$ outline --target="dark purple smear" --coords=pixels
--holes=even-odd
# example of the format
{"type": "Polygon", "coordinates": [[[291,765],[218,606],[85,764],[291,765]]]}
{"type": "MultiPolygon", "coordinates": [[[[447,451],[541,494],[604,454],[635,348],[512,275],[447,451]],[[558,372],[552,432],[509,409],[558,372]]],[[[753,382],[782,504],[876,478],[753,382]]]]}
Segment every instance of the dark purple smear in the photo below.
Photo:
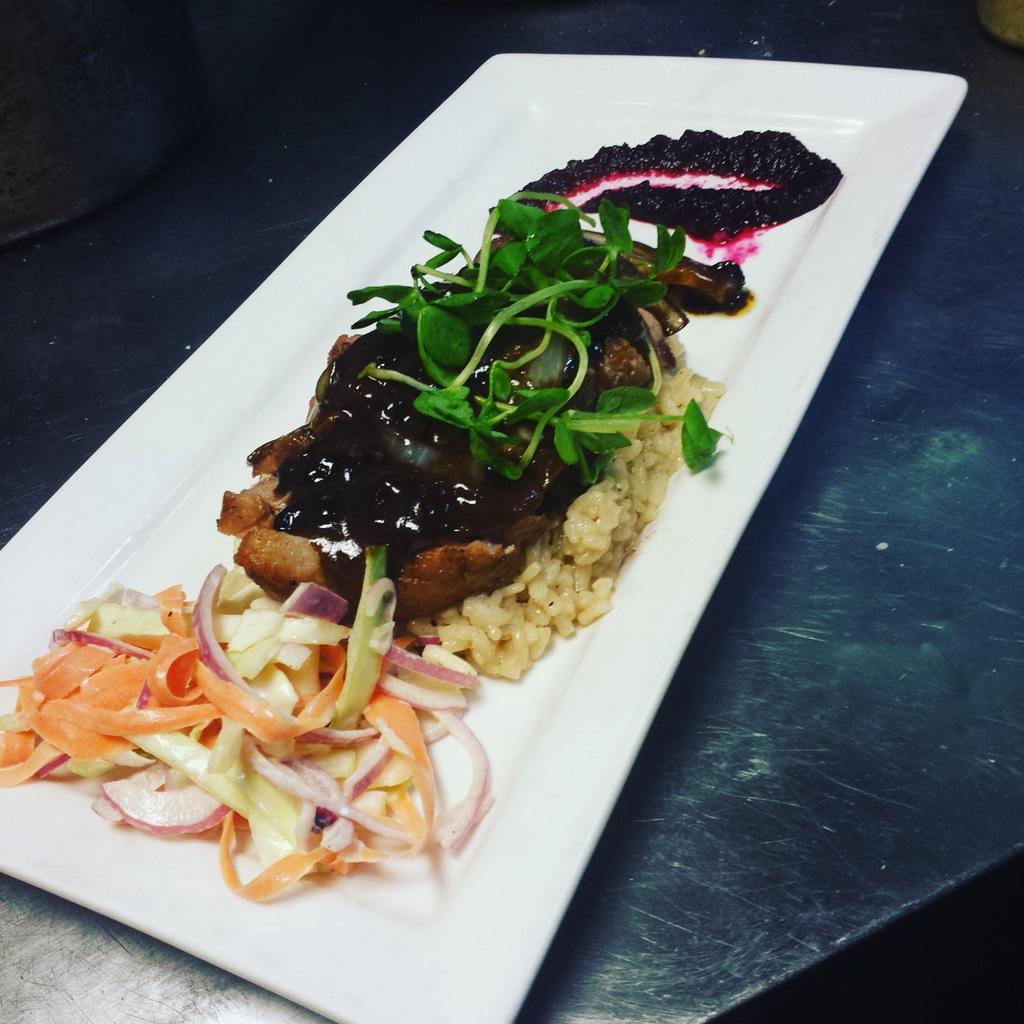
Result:
{"type": "Polygon", "coordinates": [[[661,134],[638,146],[622,145],[604,147],[587,160],[575,160],[525,186],[523,191],[549,192],[582,201],[583,210],[594,211],[602,194],[627,205],[633,218],[685,229],[691,237],[722,243],[740,234],[784,223],[818,207],[833,193],[842,177],[839,167],[809,150],[789,133],[748,131],[730,138],[711,131],[687,131],[676,140],[661,134]]]}

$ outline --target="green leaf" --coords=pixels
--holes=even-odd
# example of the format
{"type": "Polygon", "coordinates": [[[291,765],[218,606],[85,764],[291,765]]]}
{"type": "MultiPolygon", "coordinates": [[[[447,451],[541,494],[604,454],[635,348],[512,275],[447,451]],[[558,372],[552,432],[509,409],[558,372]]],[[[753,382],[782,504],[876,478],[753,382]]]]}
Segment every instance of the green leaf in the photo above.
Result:
{"type": "Polygon", "coordinates": [[[684,460],[693,473],[697,473],[711,465],[715,459],[718,441],[722,436],[721,432],[710,427],[695,400],[691,399],[684,412],[682,432],[682,451],[684,460]]]}
{"type": "Polygon", "coordinates": [[[661,282],[650,280],[624,280],[618,279],[615,283],[621,297],[636,307],[644,307],[661,300],[667,292],[667,286],[661,282]]]}
{"type": "Polygon", "coordinates": [[[513,443],[514,439],[506,433],[495,427],[498,411],[496,405],[485,403],[484,408],[478,416],[473,428],[483,437],[490,442],[501,445],[513,443]]]}
{"type": "Polygon", "coordinates": [[[510,279],[514,279],[520,272],[526,260],[527,254],[525,243],[517,240],[508,242],[493,252],[490,263],[491,267],[505,273],[510,279]]]}
{"type": "Polygon", "coordinates": [[[422,351],[426,351],[435,362],[446,367],[460,367],[467,362],[471,353],[472,343],[469,327],[463,319],[433,304],[425,307],[418,318],[418,341],[422,351]]]}
{"type": "Polygon", "coordinates": [[[381,298],[392,303],[400,303],[416,290],[412,286],[398,285],[383,285],[381,286],[372,286],[351,291],[347,295],[348,299],[356,305],[361,304],[374,298],[381,298]]]}
{"type": "Polygon", "coordinates": [[[580,248],[584,243],[578,216],[573,210],[561,209],[544,214],[530,235],[526,238],[526,247],[533,264],[548,274],[553,274],[560,268],[566,257],[580,248]]]}
{"type": "Polygon", "coordinates": [[[631,442],[626,436],[620,433],[608,433],[574,432],[579,444],[591,452],[602,454],[630,446],[631,442]]]}
{"type": "Polygon", "coordinates": [[[573,300],[580,307],[593,310],[602,309],[614,301],[617,296],[615,288],[608,284],[597,284],[573,300]]]}
{"type": "Polygon", "coordinates": [[[539,222],[545,215],[541,208],[502,198],[497,204],[499,212],[498,227],[503,229],[516,238],[524,239],[531,234],[539,222]]]}
{"type": "Polygon", "coordinates": [[[568,389],[560,387],[547,387],[549,388],[529,389],[521,388],[516,390],[516,394],[522,399],[515,407],[514,411],[508,416],[508,422],[516,422],[541,415],[553,408],[559,408],[569,400],[570,396],[568,389]]]}
{"type": "Polygon", "coordinates": [[[456,249],[449,249],[439,253],[425,261],[424,265],[434,269],[437,269],[443,266],[459,255],[460,250],[456,249]]]}
{"type": "Polygon", "coordinates": [[[651,272],[655,276],[672,269],[679,263],[685,253],[686,238],[685,231],[681,228],[671,233],[660,223],[657,227],[657,244],[655,261],[651,272]]]}
{"type": "Polygon", "coordinates": [[[480,292],[458,292],[433,301],[432,306],[446,309],[468,324],[477,325],[488,323],[499,309],[508,304],[508,297],[502,293],[490,291],[480,292]]]}
{"type": "Polygon", "coordinates": [[[395,334],[402,333],[403,329],[402,321],[395,319],[386,319],[377,322],[376,329],[379,333],[386,334],[395,334]]]}
{"type": "Polygon", "coordinates": [[[386,309],[374,311],[356,321],[351,325],[353,329],[358,329],[373,324],[390,317],[399,312],[399,306],[394,306],[386,309]]]}
{"type": "Polygon", "coordinates": [[[522,475],[523,470],[516,462],[512,461],[490,444],[476,428],[470,431],[470,449],[474,458],[488,466],[506,478],[512,480],[518,480],[522,475]]]}
{"type": "Polygon", "coordinates": [[[594,276],[597,272],[609,253],[609,247],[588,244],[568,255],[563,261],[563,269],[575,277],[586,278],[594,276]]]}
{"type": "Polygon", "coordinates": [[[650,389],[632,386],[622,386],[606,390],[599,396],[596,407],[596,411],[601,414],[615,414],[628,415],[646,412],[654,405],[655,395],[650,389]]]}
{"type": "Polygon", "coordinates": [[[491,366],[489,379],[491,396],[498,401],[505,401],[511,396],[511,381],[507,370],[500,361],[496,361],[491,366]]]}
{"type": "Polygon", "coordinates": [[[568,465],[576,465],[579,460],[579,455],[574,435],[561,418],[554,421],[554,444],[559,457],[568,465]]]}
{"type": "Polygon", "coordinates": [[[629,206],[615,204],[605,196],[599,200],[598,212],[604,234],[609,246],[620,252],[631,252],[633,243],[629,230],[629,206]]]}
{"type": "Polygon", "coordinates": [[[415,409],[422,414],[467,430],[472,427],[474,420],[473,410],[468,399],[470,389],[463,387],[420,392],[413,402],[415,409]]]}
{"type": "Polygon", "coordinates": [[[443,250],[453,250],[457,252],[461,251],[462,247],[459,243],[438,232],[427,229],[423,234],[424,240],[436,247],[443,250]]]}

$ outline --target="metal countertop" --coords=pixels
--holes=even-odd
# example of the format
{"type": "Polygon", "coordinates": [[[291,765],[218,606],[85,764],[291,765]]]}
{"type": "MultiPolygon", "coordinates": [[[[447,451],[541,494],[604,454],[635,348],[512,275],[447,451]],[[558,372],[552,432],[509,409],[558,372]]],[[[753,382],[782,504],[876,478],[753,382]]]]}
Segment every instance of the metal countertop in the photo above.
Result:
{"type": "MultiPolygon", "coordinates": [[[[992,41],[977,24],[972,5],[951,0],[632,2],[341,5],[234,1],[190,4],[209,81],[210,113],[201,135],[146,185],[77,223],[0,251],[0,543],[4,542],[385,155],[493,52],[528,51],[696,55],[903,67],[963,74],[971,91],[874,274],[799,433],[741,542],[695,636],[520,1018],[523,1024],[706,1020],[720,1015],[869,934],[922,985],[898,1020],[929,1004],[933,1020],[955,979],[921,962],[921,950],[955,949],[959,974],[989,988],[972,1020],[997,1021],[1010,994],[976,961],[1003,947],[962,948],[964,937],[986,929],[966,912],[923,912],[933,935],[894,921],[1003,861],[1010,865],[972,890],[988,909],[1020,904],[1024,709],[1024,444],[1024,360],[1017,292],[1024,269],[1024,53],[992,41]]],[[[320,1018],[143,935],[12,880],[0,877],[0,1020],[5,1024],[229,1024],[310,1024],[320,1018]]],[[[728,1017],[735,1024],[771,1018],[771,1006],[837,1019],[892,1003],[881,986],[885,965],[869,953],[812,970],[785,988],[790,1003],[753,1002],[728,1017]],[[826,978],[843,1001],[830,1003],[815,979],[826,978]]]]}

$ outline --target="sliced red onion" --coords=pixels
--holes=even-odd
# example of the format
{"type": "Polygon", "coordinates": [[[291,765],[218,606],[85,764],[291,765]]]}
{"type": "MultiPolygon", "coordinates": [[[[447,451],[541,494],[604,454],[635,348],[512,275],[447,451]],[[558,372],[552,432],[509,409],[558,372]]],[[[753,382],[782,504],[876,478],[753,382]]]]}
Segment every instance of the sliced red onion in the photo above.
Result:
{"type": "Polygon", "coordinates": [[[152,694],[148,681],[144,682],[136,702],[136,709],[145,709],[148,705],[151,698],[152,694]]]}
{"type": "Polygon", "coordinates": [[[338,730],[327,728],[308,731],[297,738],[300,742],[313,743],[337,747],[347,747],[359,745],[375,739],[379,734],[375,728],[344,730],[338,730]]]}
{"type": "Polygon", "coordinates": [[[456,671],[429,661],[413,653],[396,646],[391,646],[384,655],[385,661],[397,667],[412,671],[436,680],[449,683],[459,687],[472,689],[479,687],[479,680],[474,676],[467,673],[456,671]]]}
{"type": "Polygon", "coordinates": [[[425,635],[418,638],[421,645],[425,647],[428,646],[440,645],[441,641],[440,637],[436,635],[425,635]]]}
{"type": "Polygon", "coordinates": [[[282,791],[303,800],[307,800],[342,817],[348,818],[375,833],[389,838],[404,841],[409,838],[404,831],[380,822],[371,816],[357,810],[350,805],[337,781],[321,768],[299,758],[288,765],[266,758],[254,743],[248,737],[244,749],[246,760],[254,770],[282,791]]]}
{"type": "Polygon", "coordinates": [[[435,720],[425,724],[421,724],[421,729],[425,745],[429,745],[434,743],[448,735],[448,729],[441,723],[435,720]]]}
{"type": "Polygon", "coordinates": [[[112,822],[120,822],[124,820],[120,812],[102,793],[91,805],[92,810],[100,817],[112,822]]]}
{"type": "Polygon", "coordinates": [[[148,595],[135,590],[126,588],[123,592],[120,599],[120,603],[126,606],[137,608],[161,608],[160,600],[154,596],[148,595]]]}
{"type": "Polygon", "coordinates": [[[289,598],[284,601],[279,610],[283,613],[301,614],[335,623],[342,622],[348,610],[348,603],[344,598],[317,584],[310,582],[305,582],[298,585],[289,598]]]}
{"type": "Polygon", "coordinates": [[[449,687],[448,692],[421,685],[389,675],[385,675],[378,681],[380,689],[391,696],[404,701],[414,708],[433,711],[461,709],[467,707],[467,701],[461,690],[449,684],[441,684],[449,687]]]}
{"type": "Polygon", "coordinates": [[[160,790],[167,779],[166,766],[158,764],[128,778],[103,784],[100,788],[103,796],[119,813],[125,822],[141,830],[162,835],[198,834],[214,827],[225,817],[229,809],[196,785],[191,783],[178,788],[160,790]]]}
{"type": "Polygon", "coordinates": [[[69,755],[61,754],[37,770],[34,776],[35,779],[41,779],[47,776],[70,760],[69,755]]]}
{"type": "Polygon", "coordinates": [[[403,828],[392,826],[365,812],[349,804],[339,783],[321,767],[310,761],[301,758],[291,761],[290,765],[301,778],[310,785],[316,787],[326,795],[329,794],[333,803],[321,805],[336,811],[342,817],[346,818],[383,837],[399,841],[408,841],[409,836],[403,828]]]}
{"type": "Polygon", "coordinates": [[[216,565],[211,571],[204,582],[193,610],[193,628],[201,661],[221,679],[234,685],[247,692],[252,692],[230,661],[216,639],[213,624],[213,608],[221,585],[227,571],[223,565],[216,565]]]}
{"type": "Polygon", "coordinates": [[[77,630],[58,629],[53,631],[51,638],[51,643],[56,644],[71,642],[95,646],[107,649],[136,658],[147,659],[151,658],[151,652],[139,647],[94,633],[77,630]]]}
{"type": "Polygon", "coordinates": [[[344,817],[339,817],[336,821],[323,830],[321,837],[321,846],[333,852],[340,852],[350,845],[355,837],[354,827],[351,821],[344,817]]]}
{"type": "Polygon", "coordinates": [[[457,850],[464,842],[474,827],[488,811],[493,802],[489,797],[490,767],[486,752],[477,737],[457,715],[442,711],[435,713],[437,718],[464,748],[469,756],[472,764],[472,776],[466,796],[449,811],[435,833],[442,847],[457,850]]]}
{"type": "Polygon", "coordinates": [[[353,800],[363,793],[381,773],[389,761],[392,752],[387,743],[379,739],[372,749],[367,755],[362,766],[344,781],[343,792],[348,799],[353,800]]]}

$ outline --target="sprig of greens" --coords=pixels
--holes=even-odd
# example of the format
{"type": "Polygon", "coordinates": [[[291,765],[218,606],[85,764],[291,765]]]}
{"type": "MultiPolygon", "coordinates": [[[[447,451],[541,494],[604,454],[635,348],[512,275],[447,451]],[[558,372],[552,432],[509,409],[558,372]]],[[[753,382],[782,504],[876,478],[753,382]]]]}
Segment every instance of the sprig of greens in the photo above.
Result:
{"type": "Polygon", "coordinates": [[[597,209],[603,241],[595,245],[584,237],[582,225],[596,226],[594,219],[562,196],[524,192],[498,202],[486,223],[478,256],[474,259],[463,244],[433,230],[422,236],[438,252],[411,268],[412,284],[365,287],[348,293],[353,304],[382,299],[388,307],[369,313],[353,325],[405,337],[416,346],[426,380],[369,364],[362,375],[406,384],[418,392],[413,404],[421,414],[466,431],[472,455],[508,479],[519,479],[548,435],[558,455],[589,484],[598,480],[617,449],[631,444],[628,432],[642,421],[681,422],[683,458],[694,473],[713,462],[720,433],[710,428],[695,401],[679,417],[652,412],[661,378],[656,353],[650,352],[654,389],[616,386],[600,394],[594,411],[575,408],[572,404],[588,373],[591,339],[588,329],[624,301],[638,308],[663,299],[667,286],[655,278],[681,261],[685,246],[685,232],[658,227],[655,261],[642,269],[619,258],[633,252],[628,208],[602,198],[597,209]],[[513,372],[560,353],[566,345],[575,358],[576,373],[567,387],[515,387],[513,372]],[[479,375],[501,331],[524,328],[535,330],[538,344],[515,359],[492,358],[484,376],[479,375]],[[444,269],[461,257],[462,270],[444,269]]]}

